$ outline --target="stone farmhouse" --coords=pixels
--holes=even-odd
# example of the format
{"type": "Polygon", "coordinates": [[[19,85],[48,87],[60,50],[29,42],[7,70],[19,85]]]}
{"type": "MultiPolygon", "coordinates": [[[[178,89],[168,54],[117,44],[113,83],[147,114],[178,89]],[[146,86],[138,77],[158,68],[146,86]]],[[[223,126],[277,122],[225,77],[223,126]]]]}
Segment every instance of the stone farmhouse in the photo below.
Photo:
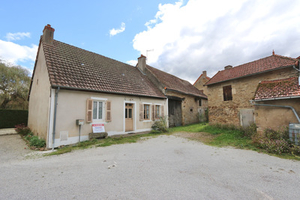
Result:
{"type": "Polygon", "coordinates": [[[287,107],[263,106],[255,104],[269,104],[289,106],[294,106],[298,112],[300,111],[299,102],[300,96],[298,92],[299,88],[298,80],[299,74],[299,60],[293,58],[276,55],[273,51],[273,55],[234,67],[230,66],[226,66],[224,70],[220,71],[211,78],[206,84],[208,91],[208,97],[209,119],[210,123],[231,124],[238,126],[247,126],[252,123],[257,123],[259,132],[268,127],[276,129],[282,126],[286,126],[291,122],[297,122],[293,110],[287,107]]]}
{"type": "Polygon", "coordinates": [[[202,91],[204,91],[202,92],[206,95],[208,94],[207,87],[205,84],[210,80],[210,77],[207,76],[207,71],[203,71],[203,72],[198,78],[193,85],[198,89],[202,91]]]}
{"type": "Polygon", "coordinates": [[[106,132],[110,135],[149,131],[153,123],[161,117],[170,118],[169,126],[175,126],[197,122],[198,118],[199,102],[208,98],[188,82],[154,68],[146,64],[146,58],[141,56],[136,67],[61,42],[54,39],[54,29],[48,24],[44,29],[40,40],[29,92],[29,108],[28,125],[34,134],[46,140],[47,147],[52,148],[75,143],[89,139],[89,133],[93,133],[93,127],[106,132]]]}

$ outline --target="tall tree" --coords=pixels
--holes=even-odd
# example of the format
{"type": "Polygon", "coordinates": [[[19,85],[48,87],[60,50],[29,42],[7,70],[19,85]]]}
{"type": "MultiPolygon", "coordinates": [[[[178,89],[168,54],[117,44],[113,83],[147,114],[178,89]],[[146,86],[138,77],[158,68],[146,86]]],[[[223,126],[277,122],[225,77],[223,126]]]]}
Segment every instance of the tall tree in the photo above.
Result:
{"type": "Polygon", "coordinates": [[[28,104],[27,99],[29,89],[30,81],[30,72],[26,69],[23,68],[19,66],[10,66],[4,62],[0,60],[0,109],[27,109],[28,104]]]}

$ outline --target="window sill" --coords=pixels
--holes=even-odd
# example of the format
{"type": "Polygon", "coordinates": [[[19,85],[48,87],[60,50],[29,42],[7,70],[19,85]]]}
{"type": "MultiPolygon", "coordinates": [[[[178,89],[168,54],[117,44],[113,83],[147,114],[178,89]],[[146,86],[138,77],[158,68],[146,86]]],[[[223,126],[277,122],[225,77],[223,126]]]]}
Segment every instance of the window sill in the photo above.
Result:
{"type": "Polygon", "coordinates": [[[91,124],[101,123],[106,124],[108,123],[104,120],[93,120],[91,124]]]}

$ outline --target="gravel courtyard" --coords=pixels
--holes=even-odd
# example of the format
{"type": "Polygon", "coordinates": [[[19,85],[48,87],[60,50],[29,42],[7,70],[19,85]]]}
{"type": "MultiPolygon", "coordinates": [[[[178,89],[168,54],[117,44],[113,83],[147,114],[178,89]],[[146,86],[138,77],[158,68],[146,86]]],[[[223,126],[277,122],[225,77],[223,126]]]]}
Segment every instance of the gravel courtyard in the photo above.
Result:
{"type": "MultiPolygon", "coordinates": [[[[14,157],[10,159],[4,159],[1,145],[0,178],[0,199],[290,199],[299,199],[300,193],[300,162],[282,159],[251,151],[228,148],[218,148],[205,145],[199,142],[189,140],[179,137],[162,135],[156,138],[146,139],[137,143],[109,146],[76,151],[62,155],[38,158],[24,158],[25,155],[14,157]]],[[[0,140],[8,139],[1,136],[0,140]]]]}

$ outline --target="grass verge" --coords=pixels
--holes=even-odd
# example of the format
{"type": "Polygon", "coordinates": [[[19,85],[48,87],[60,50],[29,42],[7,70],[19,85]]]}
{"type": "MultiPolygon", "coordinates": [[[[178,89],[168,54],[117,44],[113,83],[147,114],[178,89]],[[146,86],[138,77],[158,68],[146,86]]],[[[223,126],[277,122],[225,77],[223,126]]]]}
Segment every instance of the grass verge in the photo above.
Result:
{"type": "Polygon", "coordinates": [[[98,140],[96,139],[91,140],[87,141],[81,142],[75,145],[64,146],[57,149],[57,151],[52,152],[48,154],[45,154],[45,156],[58,155],[70,152],[75,150],[91,148],[96,147],[104,147],[113,145],[118,144],[132,143],[136,143],[138,141],[146,139],[149,137],[154,137],[158,136],[158,134],[150,133],[149,134],[131,135],[127,135],[115,137],[110,137],[103,139],[98,140]]]}
{"type": "MultiPolygon", "coordinates": [[[[222,147],[230,146],[241,149],[247,149],[256,151],[285,159],[289,159],[300,160],[300,157],[295,155],[289,154],[279,154],[281,155],[267,153],[265,150],[257,148],[253,143],[251,139],[247,137],[245,137],[241,131],[237,130],[224,129],[213,126],[203,123],[201,124],[194,124],[185,126],[177,127],[170,128],[168,133],[162,133],[165,135],[173,135],[182,137],[202,142],[208,145],[222,147]]],[[[71,146],[65,146],[58,149],[54,152],[45,155],[47,156],[52,155],[57,155],[73,151],[74,150],[90,148],[99,147],[104,147],[113,145],[117,144],[134,143],[138,142],[138,141],[158,136],[160,134],[154,133],[147,134],[141,134],[127,135],[116,137],[111,137],[104,139],[96,140],[96,139],[88,141],[82,142],[78,144],[71,146]]]]}

